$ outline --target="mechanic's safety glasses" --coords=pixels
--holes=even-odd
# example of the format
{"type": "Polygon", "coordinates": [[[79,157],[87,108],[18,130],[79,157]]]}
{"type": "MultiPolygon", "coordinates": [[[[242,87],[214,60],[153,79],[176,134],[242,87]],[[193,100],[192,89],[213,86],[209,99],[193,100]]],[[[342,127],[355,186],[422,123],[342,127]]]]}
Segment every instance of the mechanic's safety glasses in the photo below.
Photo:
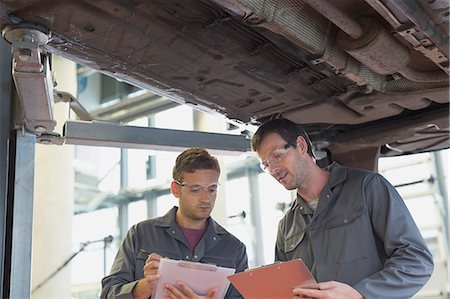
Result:
{"type": "Polygon", "coordinates": [[[286,154],[295,144],[294,142],[288,142],[286,145],[280,148],[277,148],[272,151],[267,160],[263,161],[261,161],[260,166],[263,171],[268,172],[269,170],[269,164],[274,165],[278,163],[283,159],[286,154]]]}
{"type": "Polygon", "coordinates": [[[216,182],[208,186],[204,186],[199,184],[191,184],[186,182],[182,182],[175,180],[174,181],[175,183],[182,187],[186,188],[186,189],[190,194],[195,195],[202,194],[200,193],[205,192],[209,195],[216,195],[218,191],[219,187],[219,182],[216,182]]]}

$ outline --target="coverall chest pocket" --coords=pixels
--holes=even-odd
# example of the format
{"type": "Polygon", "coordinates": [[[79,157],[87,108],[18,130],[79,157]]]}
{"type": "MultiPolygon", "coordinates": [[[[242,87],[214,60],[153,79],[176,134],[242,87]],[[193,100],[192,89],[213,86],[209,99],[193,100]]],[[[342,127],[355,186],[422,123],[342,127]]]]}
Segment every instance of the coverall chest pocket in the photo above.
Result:
{"type": "Polygon", "coordinates": [[[326,226],[331,248],[336,261],[338,263],[342,264],[364,259],[368,257],[374,245],[371,241],[372,231],[370,221],[364,216],[363,207],[359,207],[348,210],[336,215],[328,221],[326,226]]]}
{"type": "Polygon", "coordinates": [[[284,252],[287,254],[291,252],[298,247],[302,240],[304,239],[305,235],[305,231],[299,231],[285,236],[284,245],[284,252]]]}
{"type": "Polygon", "coordinates": [[[143,268],[147,259],[148,255],[148,253],[141,251],[140,251],[137,253],[135,265],[135,273],[136,277],[142,278],[144,276],[143,272],[143,268]]]}
{"type": "Polygon", "coordinates": [[[148,257],[150,253],[154,252],[162,256],[162,257],[174,259],[178,259],[176,254],[173,252],[165,250],[161,250],[155,251],[151,249],[140,249],[136,256],[135,266],[136,264],[135,271],[136,277],[143,277],[143,268],[148,257]]]}

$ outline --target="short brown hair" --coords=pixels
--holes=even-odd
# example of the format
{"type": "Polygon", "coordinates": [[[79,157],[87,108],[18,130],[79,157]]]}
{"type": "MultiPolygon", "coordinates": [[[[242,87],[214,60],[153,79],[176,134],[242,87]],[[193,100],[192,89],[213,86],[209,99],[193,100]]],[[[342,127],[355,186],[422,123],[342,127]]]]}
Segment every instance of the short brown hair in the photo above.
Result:
{"type": "Polygon", "coordinates": [[[268,134],[272,133],[276,133],[282,137],[286,142],[291,142],[295,148],[296,146],[296,140],[298,136],[302,136],[305,140],[308,146],[308,153],[311,157],[315,157],[313,150],[312,144],[309,137],[305,131],[301,127],[295,123],[287,119],[280,118],[270,120],[262,124],[258,129],[252,138],[251,142],[253,151],[257,151],[262,141],[268,134]]]}
{"type": "Polygon", "coordinates": [[[193,173],[195,170],[206,169],[216,170],[220,175],[220,167],[217,159],[209,154],[205,149],[201,148],[189,148],[181,153],[176,159],[175,167],[174,165],[173,170],[173,179],[181,182],[183,179],[183,172],[193,173]]]}

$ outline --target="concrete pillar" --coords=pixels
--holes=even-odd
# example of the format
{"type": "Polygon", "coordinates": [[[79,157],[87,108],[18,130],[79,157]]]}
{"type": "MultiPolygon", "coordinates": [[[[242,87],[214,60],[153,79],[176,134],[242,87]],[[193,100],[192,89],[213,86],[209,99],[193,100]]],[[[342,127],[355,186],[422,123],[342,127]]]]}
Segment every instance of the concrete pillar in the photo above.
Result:
{"type": "MultiPolygon", "coordinates": [[[[35,179],[35,198],[32,266],[32,298],[69,298],[71,294],[70,264],[41,286],[43,282],[71,256],[78,248],[72,248],[72,223],[74,200],[74,176],[72,162],[74,154],[72,146],[41,145],[36,145],[35,179]]],[[[58,84],[56,88],[60,91],[65,91],[75,95],[77,90],[76,64],[59,57],[54,57],[53,64],[56,79],[58,84]]],[[[54,109],[54,116],[57,123],[56,132],[61,133],[63,124],[68,118],[68,103],[56,103],[54,109]]]]}

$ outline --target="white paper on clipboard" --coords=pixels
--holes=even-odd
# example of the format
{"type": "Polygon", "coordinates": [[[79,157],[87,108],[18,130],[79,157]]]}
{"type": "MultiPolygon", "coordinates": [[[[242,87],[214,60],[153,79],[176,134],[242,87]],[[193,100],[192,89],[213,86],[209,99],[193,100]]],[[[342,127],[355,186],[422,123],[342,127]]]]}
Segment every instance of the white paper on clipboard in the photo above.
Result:
{"type": "Polygon", "coordinates": [[[200,263],[180,260],[176,260],[165,258],[161,258],[157,273],[160,274],[160,278],[157,283],[156,287],[151,298],[154,299],[160,299],[164,298],[164,284],[170,284],[177,286],[177,281],[181,281],[187,284],[193,291],[199,295],[206,295],[211,288],[215,288],[219,289],[213,299],[223,299],[225,295],[230,283],[226,277],[235,273],[235,269],[231,268],[221,267],[209,264],[200,263]]]}

